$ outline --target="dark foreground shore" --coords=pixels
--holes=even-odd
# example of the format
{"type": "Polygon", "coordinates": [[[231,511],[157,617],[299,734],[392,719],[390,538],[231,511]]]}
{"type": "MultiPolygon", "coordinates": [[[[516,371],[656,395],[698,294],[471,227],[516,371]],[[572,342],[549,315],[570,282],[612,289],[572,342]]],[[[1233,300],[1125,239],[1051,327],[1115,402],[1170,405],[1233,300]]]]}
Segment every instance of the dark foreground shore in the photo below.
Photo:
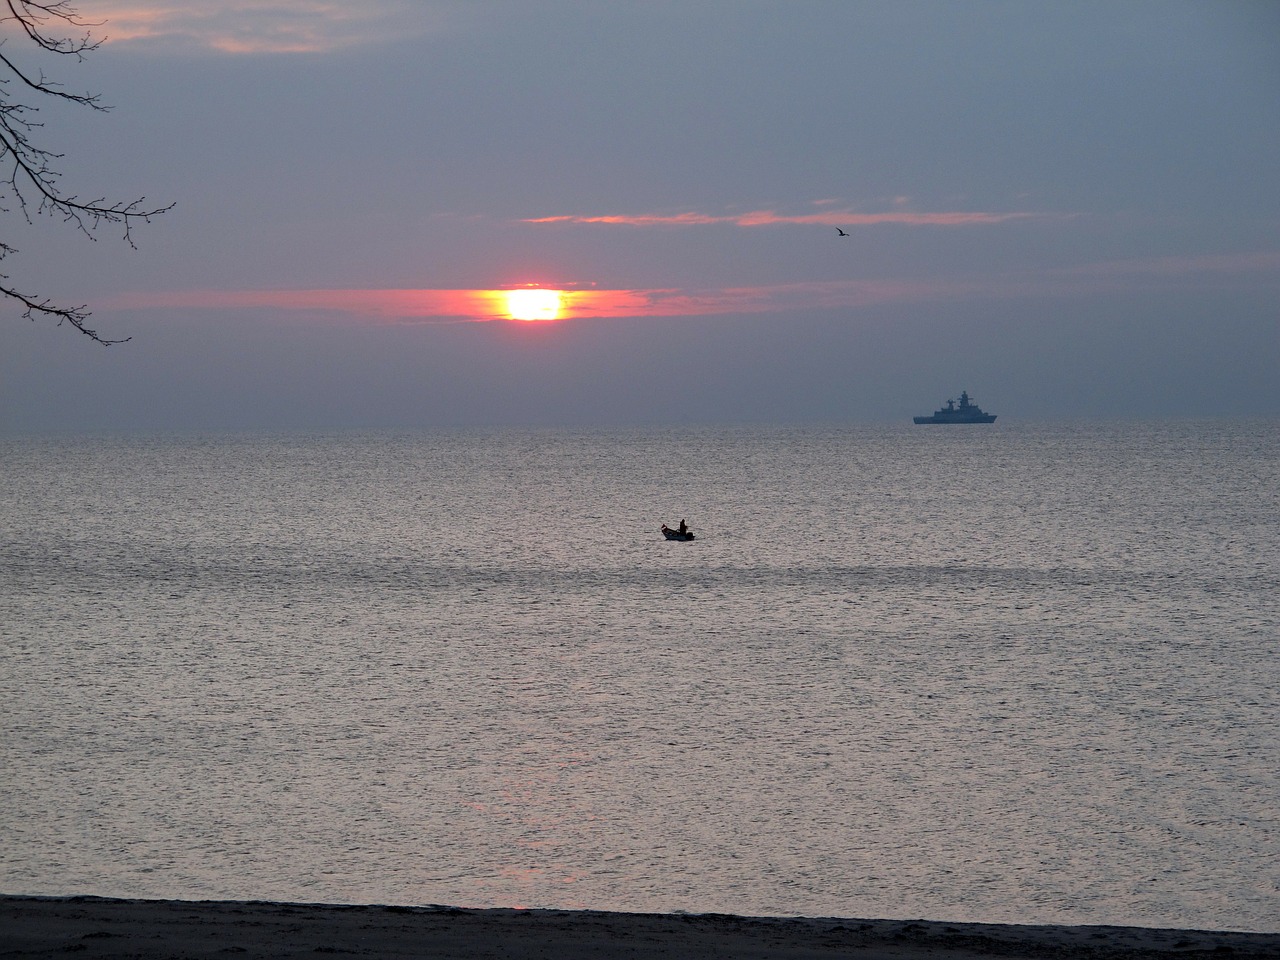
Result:
{"type": "Polygon", "coordinates": [[[195,958],[214,957],[313,958],[325,955],[374,958],[507,958],[511,960],[574,960],[578,958],[735,958],[894,958],[944,960],[955,958],[1080,958],[1130,960],[1145,958],[1211,958],[1227,960],[1280,957],[1280,935],[1109,927],[1022,926],[915,921],[755,918],[720,915],[654,915],[579,911],[323,905],[256,902],[202,902],[123,900],[89,897],[0,897],[0,958],[195,958]]]}

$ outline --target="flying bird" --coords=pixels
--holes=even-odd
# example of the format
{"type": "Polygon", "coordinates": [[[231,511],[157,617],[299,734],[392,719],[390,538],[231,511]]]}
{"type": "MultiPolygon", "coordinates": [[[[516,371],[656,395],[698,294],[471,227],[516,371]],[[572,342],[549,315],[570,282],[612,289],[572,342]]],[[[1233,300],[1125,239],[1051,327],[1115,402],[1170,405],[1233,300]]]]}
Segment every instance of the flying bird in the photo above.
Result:
{"type": "Polygon", "coordinates": [[[838,236],[845,237],[850,236],[850,235],[838,227],[837,230],[838,236]]]}

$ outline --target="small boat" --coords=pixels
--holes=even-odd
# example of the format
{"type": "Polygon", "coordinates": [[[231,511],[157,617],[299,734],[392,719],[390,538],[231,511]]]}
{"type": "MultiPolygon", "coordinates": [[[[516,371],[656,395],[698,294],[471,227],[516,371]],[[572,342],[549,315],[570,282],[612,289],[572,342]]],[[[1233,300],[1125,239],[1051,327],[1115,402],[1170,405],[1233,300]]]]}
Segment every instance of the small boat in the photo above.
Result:
{"type": "Polygon", "coordinates": [[[961,394],[958,407],[955,400],[946,400],[946,406],[938,410],[932,416],[915,416],[912,421],[916,424],[962,424],[993,423],[996,419],[996,415],[987,413],[971,401],[966,391],[961,394]]]}
{"type": "Polygon", "coordinates": [[[691,541],[696,538],[691,530],[690,532],[687,528],[683,530],[670,528],[664,523],[661,528],[663,535],[667,540],[684,541],[691,541]]]}

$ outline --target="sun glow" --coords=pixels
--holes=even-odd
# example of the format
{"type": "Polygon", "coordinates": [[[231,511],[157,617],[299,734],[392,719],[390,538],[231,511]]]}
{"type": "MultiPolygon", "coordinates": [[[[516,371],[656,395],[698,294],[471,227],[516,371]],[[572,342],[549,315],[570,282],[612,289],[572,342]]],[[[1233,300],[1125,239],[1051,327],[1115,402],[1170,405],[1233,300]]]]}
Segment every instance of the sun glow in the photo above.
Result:
{"type": "Polygon", "coordinates": [[[546,321],[559,319],[561,312],[561,291],[541,288],[521,288],[507,291],[507,303],[508,311],[512,319],[524,321],[546,321]]]}

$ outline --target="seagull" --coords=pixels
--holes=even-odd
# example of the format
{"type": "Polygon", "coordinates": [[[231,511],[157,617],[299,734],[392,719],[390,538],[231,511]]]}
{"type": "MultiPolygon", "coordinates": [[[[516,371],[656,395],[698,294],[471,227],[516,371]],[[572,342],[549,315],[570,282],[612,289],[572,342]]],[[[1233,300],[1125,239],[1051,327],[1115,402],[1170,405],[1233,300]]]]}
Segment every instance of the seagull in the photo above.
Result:
{"type": "Polygon", "coordinates": [[[839,227],[837,228],[838,236],[845,237],[851,236],[839,227]]]}

